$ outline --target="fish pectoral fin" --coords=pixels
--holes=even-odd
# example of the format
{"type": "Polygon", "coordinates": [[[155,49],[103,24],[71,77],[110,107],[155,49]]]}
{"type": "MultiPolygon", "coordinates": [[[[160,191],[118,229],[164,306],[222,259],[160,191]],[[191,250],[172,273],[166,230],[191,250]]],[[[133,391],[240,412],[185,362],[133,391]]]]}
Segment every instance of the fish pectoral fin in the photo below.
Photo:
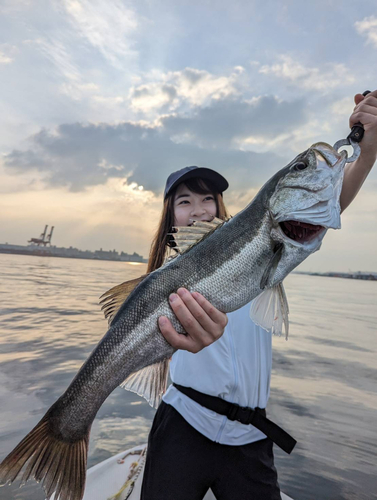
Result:
{"type": "Polygon", "coordinates": [[[135,279],[127,281],[115,286],[107,291],[102,295],[101,295],[99,304],[100,304],[105,316],[108,320],[109,325],[110,325],[114,317],[124,302],[139,283],[145,279],[148,275],[147,274],[135,279]]]}
{"type": "Polygon", "coordinates": [[[285,338],[288,339],[289,329],[289,309],[286,294],[282,283],[279,284],[270,289],[264,291],[252,301],[250,309],[250,317],[254,323],[266,330],[271,332],[275,335],[281,335],[283,331],[283,325],[285,332],[285,338]]]}
{"type": "Polygon", "coordinates": [[[176,226],[172,228],[177,232],[171,233],[170,234],[174,239],[177,246],[176,249],[180,254],[184,253],[199,242],[207,235],[215,230],[222,225],[225,221],[216,217],[211,222],[197,221],[193,222],[192,226],[176,226]]]}
{"type": "Polygon", "coordinates": [[[133,373],[124,380],[120,385],[120,386],[129,391],[137,393],[140,396],[144,397],[152,407],[157,408],[166,389],[169,371],[169,358],[161,362],[148,366],[138,371],[133,373]]]}

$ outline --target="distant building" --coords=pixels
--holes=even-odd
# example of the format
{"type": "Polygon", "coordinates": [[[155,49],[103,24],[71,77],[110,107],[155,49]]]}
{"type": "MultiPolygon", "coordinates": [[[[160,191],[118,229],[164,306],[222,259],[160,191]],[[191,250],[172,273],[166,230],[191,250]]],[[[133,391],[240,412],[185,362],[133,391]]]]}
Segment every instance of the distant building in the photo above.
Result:
{"type": "Polygon", "coordinates": [[[341,272],[329,272],[325,273],[311,272],[298,272],[295,274],[303,274],[315,276],[331,277],[351,279],[357,279],[373,281],[377,281],[377,272],[366,272],[358,271],[356,272],[343,273],[341,272]]]}
{"type": "Polygon", "coordinates": [[[122,251],[120,255],[116,250],[111,250],[107,251],[102,249],[93,252],[88,250],[82,250],[72,247],[67,248],[63,247],[50,246],[31,244],[27,246],[7,244],[0,244],[0,253],[31,255],[49,257],[75,258],[84,259],[102,260],[146,263],[148,261],[135,252],[131,255],[122,251]]]}

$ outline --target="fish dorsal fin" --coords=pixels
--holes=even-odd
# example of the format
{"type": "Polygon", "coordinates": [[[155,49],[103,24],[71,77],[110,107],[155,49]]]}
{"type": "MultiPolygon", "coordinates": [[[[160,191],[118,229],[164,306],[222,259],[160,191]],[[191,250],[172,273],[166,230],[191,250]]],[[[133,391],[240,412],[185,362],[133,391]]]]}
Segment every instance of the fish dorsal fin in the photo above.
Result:
{"type": "Polygon", "coordinates": [[[103,310],[105,316],[108,320],[109,325],[110,325],[114,317],[119,310],[122,304],[141,281],[142,281],[148,276],[147,274],[141,276],[138,278],[127,281],[113,287],[104,293],[100,298],[101,310],[103,310]]]}
{"type": "Polygon", "coordinates": [[[120,385],[120,386],[129,391],[137,393],[140,396],[144,397],[152,407],[157,408],[163,395],[166,391],[167,382],[169,371],[169,359],[166,359],[161,362],[148,366],[138,371],[133,373],[124,380],[120,385]]]}
{"type": "Polygon", "coordinates": [[[172,228],[177,232],[171,234],[174,238],[176,245],[175,249],[181,254],[185,252],[193,246],[195,245],[207,235],[211,232],[215,230],[222,225],[225,221],[216,217],[210,222],[198,221],[194,221],[191,226],[177,226],[172,228]]]}
{"type": "Polygon", "coordinates": [[[283,331],[283,325],[285,332],[285,338],[288,339],[289,329],[289,321],[288,317],[289,311],[288,304],[284,288],[282,282],[277,285],[264,291],[252,301],[250,312],[250,317],[254,323],[266,330],[270,331],[275,335],[281,335],[283,331]]]}

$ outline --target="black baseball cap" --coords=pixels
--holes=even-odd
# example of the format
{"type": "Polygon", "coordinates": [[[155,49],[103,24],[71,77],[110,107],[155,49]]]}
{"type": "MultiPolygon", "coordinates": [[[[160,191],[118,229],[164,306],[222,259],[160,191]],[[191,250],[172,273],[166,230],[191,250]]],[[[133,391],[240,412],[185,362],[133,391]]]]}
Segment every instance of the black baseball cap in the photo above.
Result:
{"type": "Polygon", "coordinates": [[[188,166],[170,174],[167,180],[164,193],[164,200],[173,189],[179,184],[189,179],[195,178],[199,178],[211,181],[211,182],[217,189],[220,194],[227,189],[229,185],[226,179],[221,175],[217,172],[211,169],[203,167],[192,166],[188,166]]]}

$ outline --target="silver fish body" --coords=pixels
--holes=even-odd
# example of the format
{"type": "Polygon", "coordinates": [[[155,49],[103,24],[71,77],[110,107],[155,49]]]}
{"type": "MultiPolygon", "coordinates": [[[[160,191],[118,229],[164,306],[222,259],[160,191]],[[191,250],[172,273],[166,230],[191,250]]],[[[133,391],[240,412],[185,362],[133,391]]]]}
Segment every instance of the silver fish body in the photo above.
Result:
{"type": "MultiPolygon", "coordinates": [[[[240,308],[263,292],[279,283],[309,255],[319,249],[327,228],[340,228],[340,212],[339,199],[346,156],[338,153],[325,143],[319,143],[314,145],[271,178],[247,207],[191,248],[149,275],[133,290],[114,317],[108,331],[84,364],[66,391],[48,411],[41,421],[5,459],[0,466],[0,477],[3,482],[14,480],[23,467],[27,465],[23,480],[32,477],[43,481],[48,499],[55,490],[55,500],[81,500],[84,489],[88,438],[91,425],[99,408],[111,392],[127,378],[149,366],[161,367],[174,352],[174,348],[161,336],[157,321],[161,315],[167,316],[179,332],[185,333],[169,306],[168,296],[180,287],[199,292],[221,311],[230,312],[240,308]]],[[[143,393],[141,377],[139,385],[143,393]]]]}

